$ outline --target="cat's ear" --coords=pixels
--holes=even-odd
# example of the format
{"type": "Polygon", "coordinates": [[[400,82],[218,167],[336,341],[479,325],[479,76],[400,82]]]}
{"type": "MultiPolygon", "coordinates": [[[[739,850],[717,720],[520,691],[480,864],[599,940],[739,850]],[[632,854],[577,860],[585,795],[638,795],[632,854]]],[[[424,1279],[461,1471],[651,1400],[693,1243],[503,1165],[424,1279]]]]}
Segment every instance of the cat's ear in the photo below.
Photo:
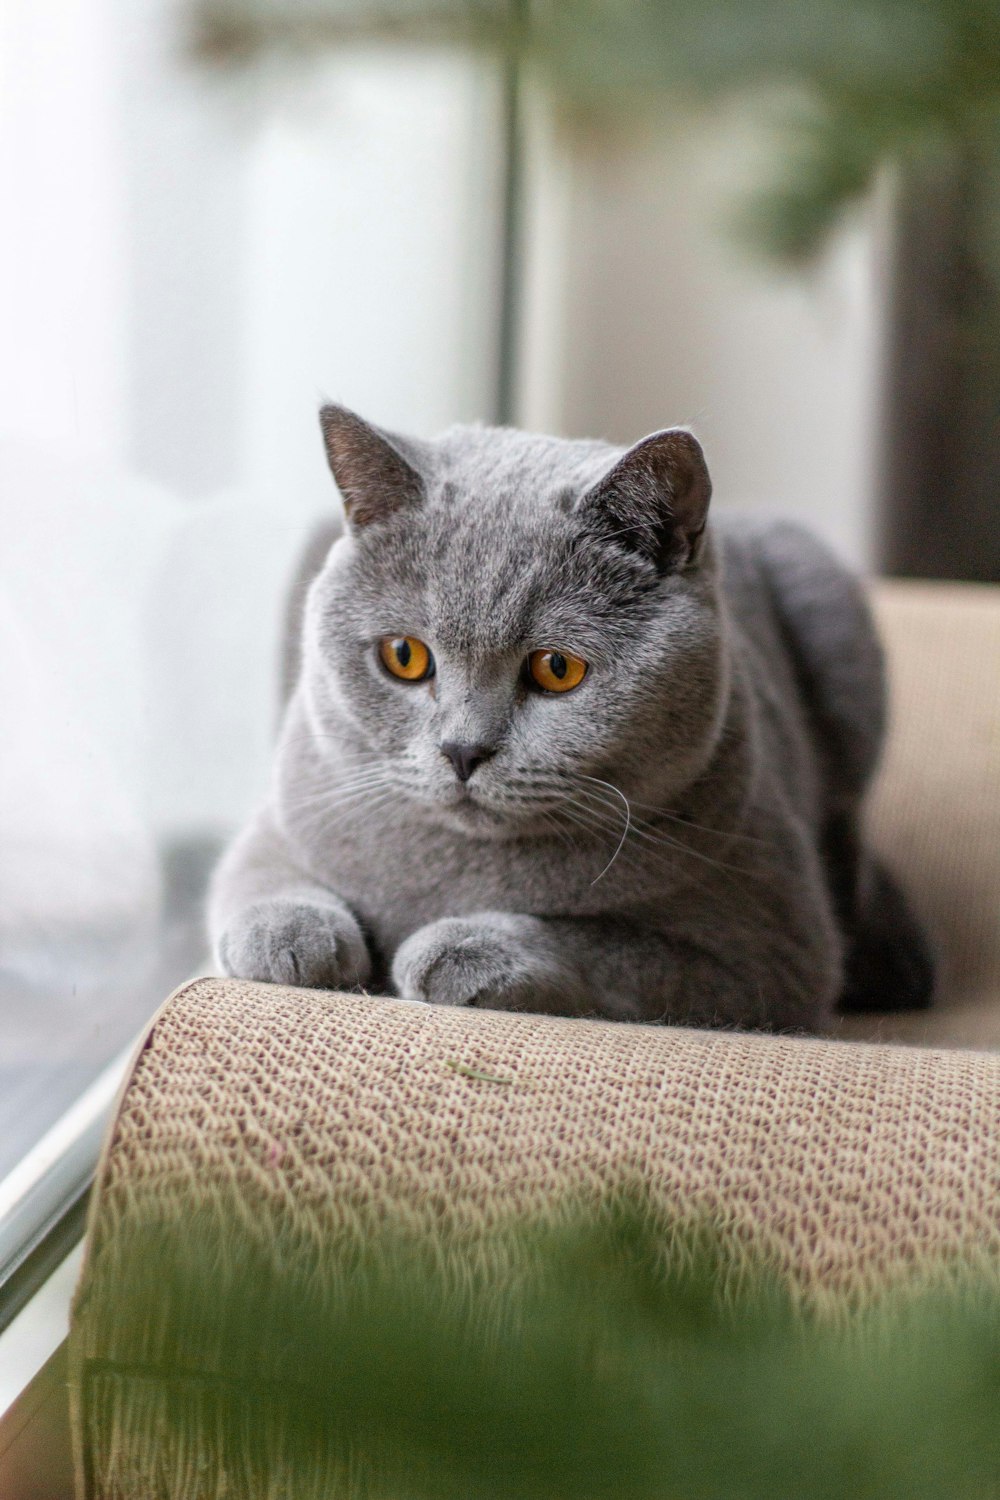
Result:
{"type": "Polygon", "coordinates": [[[697,559],[711,495],[711,481],[700,444],[687,430],[676,428],[655,432],[634,445],[578,502],[577,511],[580,517],[651,559],[662,573],[684,568],[697,559]]]}
{"type": "Polygon", "coordinates": [[[419,504],[425,495],[419,466],[422,446],[414,440],[399,438],[374,426],[347,409],[336,405],[325,405],[320,412],[320,423],[330,469],[343,498],[349,524],[359,529],[384,519],[403,508],[419,504]]]}

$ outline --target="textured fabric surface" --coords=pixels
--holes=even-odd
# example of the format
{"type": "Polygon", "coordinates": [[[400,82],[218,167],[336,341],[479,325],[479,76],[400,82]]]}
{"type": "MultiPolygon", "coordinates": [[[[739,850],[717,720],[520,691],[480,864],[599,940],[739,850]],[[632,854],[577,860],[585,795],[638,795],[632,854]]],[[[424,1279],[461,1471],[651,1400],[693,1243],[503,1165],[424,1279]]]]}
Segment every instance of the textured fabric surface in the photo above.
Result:
{"type": "MultiPolygon", "coordinates": [[[[899,584],[880,588],[877,604],[893,667],[894,728],[872,810],[872,832],[934,931],[943,965],[939,1008],[916,1017],[844,1020],[844,1034],[908,1038],[937,1046],[906,1047],[625,1025],[441,1008],[206,978],[179,990],[157,1018],[136,1061],[100,1167],[71,1335],[72,1389],[80,1494],[88,1500],[175,1498],[157,1463],[165,1379],[158,1372],[169,1330],[168,1306],[138,1327],[117,1324],[113,1312],[136,1218],[154,1202],[166,1236],[220,1223],[268,1251],[321,1280],[388,1215],[441,1243],[443,1255],[502,1257],[503,1226],[519,1216],[551,1218],[583,1199],[639,1183],[657,1214],[681,1222],[710,1217],[734,1251],[749,1245],[769,1257],[804,1300],[833,1311],[863,1300],[879,1288],[973,1264],[994,1277],[1000,1267],[1000,1052],[1000,1034],[1000,601],[987,589],[899,584]]],[[[188,1372],[191,1423],[184,1458],[191,1496],[255,1493],[242,1488],[198,1488],[198,1454],[212,1428],[204,1393],[226,1377],[207,1357],[188,1372]]],[[[246,1297],[219,1266],[219,1299],[246,1297]]],[[[262,1376],[272,1354],[261,1334],[262,1376]]]]}
{"type": "Polygon", "coordinates": [[[751,1237],[806,1293],[849,1298],[909,1270],[914,1261],[996,1253],[1000,1246],[1000,1056],[539,1017],[205,979],[179,992],[161,1014],[137,1063],[100,1173],[80,1305],[137,1203],[154,1200],[179,1223],[202,1211],[238,1222],[266,1244],[293,1225],[296,1246],[320,1265],[329,1250],[393,1212],[435,1233],[459,1232],[469,1244],[513,1215],[544,1216],[568,1201],[639,1182],[668,1218],[711,1217],[736,1247],[751,1237]]]}
{"type": "Polygon", "coordinates": [[[891,731],[871,807],[872,839],[901,878],[933,937],[940,966],[939,994],[933,1010],[885,1018],[855,1017],[842,1021],[842,1035],[938,1045],[1000,1048],[1000,589],[991,586],[882,582],[873,595],[879,627],[888,651],[891,693],[891,731]]]}

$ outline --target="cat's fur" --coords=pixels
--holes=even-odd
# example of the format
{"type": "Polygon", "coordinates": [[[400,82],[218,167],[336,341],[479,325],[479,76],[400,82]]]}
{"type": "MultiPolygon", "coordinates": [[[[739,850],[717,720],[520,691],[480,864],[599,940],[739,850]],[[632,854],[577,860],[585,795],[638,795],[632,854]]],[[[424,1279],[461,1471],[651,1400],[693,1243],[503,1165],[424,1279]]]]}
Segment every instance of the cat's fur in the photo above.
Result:
{"type": "Polygon", "coordinates": [[[330,463],[346,503],[348,526],[311,584],[304,613],[301,668],[285,716],[270,797],[227,854],[214,881],[210,919],[219,962],[231,975],[310,986],[390,988],[408,999],[653,1021],[822,1030],[839,1001],[875,1009],[928,1003],[931,974],[921,934],[891,878],[864,850],[860,808],[884,736],[885,700],[881,653],[860,587],[810,534],[792,525],[723,519],[706,526],[710,484],[699,445],[680,429],[655,434],[629,450],[488,428],[454,428],[433,443],[393,437],[331,406],[321,416],[330,463]],[[546,647],[575,652],[590,664],[581,686],[562,696],[538,694],[522,678],[526,653],[546,647]],[[416,635],[434,650],[437,675],[418,685],[393,680],[377,660],[380,637],[416,635]],[[449,742],[486,747],[489,755],[463,783],[441,745],[449,742]]]}

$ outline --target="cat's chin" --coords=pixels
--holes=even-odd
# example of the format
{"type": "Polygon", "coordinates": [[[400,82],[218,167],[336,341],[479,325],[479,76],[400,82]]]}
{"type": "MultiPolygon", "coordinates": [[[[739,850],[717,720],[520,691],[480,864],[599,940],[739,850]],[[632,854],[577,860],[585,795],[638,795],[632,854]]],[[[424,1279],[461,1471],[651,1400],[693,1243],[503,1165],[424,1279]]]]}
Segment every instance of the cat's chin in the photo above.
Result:
{"type": "Polygon", "coordinates": [[[437,822],[451,829],[476,837],[499,839],[515,837],[524,837],[530,833],[530,826],[522,811],[507,806],[494,804],[468,792],[433,803],[432,815],[437,822]]]}

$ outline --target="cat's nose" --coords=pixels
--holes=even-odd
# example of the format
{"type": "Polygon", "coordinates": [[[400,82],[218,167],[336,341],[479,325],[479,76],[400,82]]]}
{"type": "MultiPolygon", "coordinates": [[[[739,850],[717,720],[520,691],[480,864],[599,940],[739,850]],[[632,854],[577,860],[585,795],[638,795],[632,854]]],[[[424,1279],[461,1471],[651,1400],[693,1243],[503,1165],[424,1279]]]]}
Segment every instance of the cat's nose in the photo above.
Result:
{"type": "Polygon", "coordinates": [[[495,747],[480,743],[463,743],[448,741],[441,744],[441,751],[451,762],[460,781],[465,782],[469,779],[477,767],[495,753],[495,747]]]}

